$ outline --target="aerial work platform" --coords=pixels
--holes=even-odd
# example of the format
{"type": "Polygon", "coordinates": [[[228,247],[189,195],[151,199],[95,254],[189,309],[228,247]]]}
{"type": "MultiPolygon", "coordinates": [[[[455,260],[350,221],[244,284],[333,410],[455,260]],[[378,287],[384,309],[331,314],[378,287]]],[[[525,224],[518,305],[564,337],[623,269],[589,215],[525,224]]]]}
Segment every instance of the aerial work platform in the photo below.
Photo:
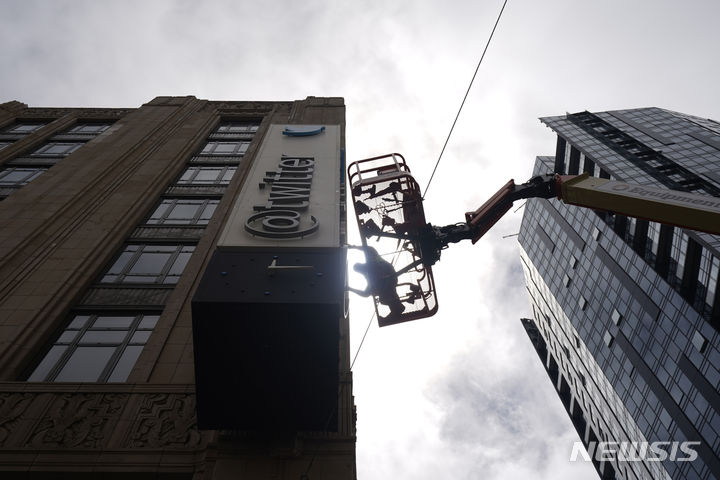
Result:
{"type": "Polygon", "coordinates": [[[692,192],[675,191],[651,186],[643,186],[590,176],[586,173],[574,176],[551,174],[537,176],[518,186],[511,179],[476,211],[465,213],[465,222],[439,227],[426,222],[421,191],[402,155],[395,153],[357,161],[350,164],[348,170],[353,201],[366,262],[355,266],[355,270],[365,275],[368,285],[365,290],[349,289],[361,295],[373,296],[380,327],[432,316],[438,311],[437,295],[431,268],[440,258],[441,251],[453,243],[468,239],[475,243],[512,207],[514,201],[529,198],[559,199],[565,203],[634,217],[714,234],[720,234],[720,198],[692,192]]]}

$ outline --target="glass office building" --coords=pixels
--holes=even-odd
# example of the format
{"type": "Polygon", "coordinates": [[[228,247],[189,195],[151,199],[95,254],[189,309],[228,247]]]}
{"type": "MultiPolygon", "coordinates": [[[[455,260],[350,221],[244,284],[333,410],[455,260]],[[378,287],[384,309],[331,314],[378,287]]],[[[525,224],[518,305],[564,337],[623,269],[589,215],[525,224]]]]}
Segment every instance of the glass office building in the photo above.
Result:
{"type": "MultiPolygon", "coordinates": [[[[601,478],[644,479],[681,478],[720,479],[720,305],[720,290],[717,285],[720,266],[720,237],[640,219],[565,205],[556,200],[532,200],[527,203],[519,237],[522,262],[534,318],[521,320],[601,478]],[[599,442],[611,442],[616,454],[595,455],[599,442]],[[655,449],[644,450],[643,442],[658,442],[655,449]]],[[[536,158],[534,173],[583,174],[638,184],[720,197],[720,123],[657,108],[647,108],[597,113],[584,112],[540,119],[557,134],[556,155],[536,158]]]]}

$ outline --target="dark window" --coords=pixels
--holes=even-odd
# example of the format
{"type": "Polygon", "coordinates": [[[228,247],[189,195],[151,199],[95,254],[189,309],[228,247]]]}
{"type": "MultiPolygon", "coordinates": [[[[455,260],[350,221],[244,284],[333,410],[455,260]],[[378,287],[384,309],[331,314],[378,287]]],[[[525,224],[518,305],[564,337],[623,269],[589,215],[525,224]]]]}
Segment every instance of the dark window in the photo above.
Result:
{"type": "Polygon", "coordinates": [[[660,230],[661,224],[654,222],[649,222],[648,227],[648,242],[647,246],[654,257],[656,257],[658,252],[659,241],[660,235],[660,230]]]}
{"type": "Polygon", "coordinates": [[[72,153],[85,144],[81,142],[48,142],[30,155],[33,156],[66,156],[72,153]]]}
{"type": "Polygon", "coordinates": [[[101,283],[126,283],[176,284],[195,248],[194,246],[180,245],[126,245],[123,251],[101,279],[101,283]]]}
{"type": "Polygon", "coordinates": [[[693,336],[692,341],[693,345],[700,353],[704,353],[707,345],[707,340],[700,332],[696,330],[693,336]]]}
{"type": "MultiPolygon", "coordinates": [[[[720,265],[720,259],[717,257],[711,256],[711,259],[709,267],[709,274],[706,280],[704,279],[707,284],[707,290],[706,294],[705,303],[711,307],[712,307],[714,303],[714,299],[719,275],[720,265]]],[[[707,253],[706,249],[703,253],[707,253]]]]}
{"type": "Polygon", "coordinates": [[[577,267],[578,263],[578,259],[573,255],[570,259],[570,265],[572,269],[575,269],[577,267]]]}
{"type": "Polygon", "coordinates": [[[613,225],[613,229],[621,238],[625,238],[627,230],[628,224],[628,217],[621,215],[615,215],[615,219],[613,225]]]}
{"type": "Polygon", "coordinates": [[[674,228],[668,225],[661,224],[658,239],[657,253],[655,259],[655,268],[662,277],[667,277],[669,269],[671,254],[671,246],[674,228]]]}
{"type": "Polygon", "coordinates": [[[28,134],[33,132],[43,127],[46,123],[18,123],[11,126],[6,129],[1,133],[12,134],[28,134]]]}
{"type": "Polygon", "coordinates": [[[702,258],[702,246],[692,237],[687,237],[686,246],[685,262],[680,292],[683,297],[690,302],[694,304],[695,295],[699,285],[698,281],[700,269],[700,265],[702,258]]]}
{"type": "Polygon", "coordinates": [[[676,264],[675,275],[678,280],[682,279],[684,271],[688,242],[688,237],[679,229],[675,229],[671,246],[671,258],[676,264]]]}
{"type": "Polygon", "coordinates": [[[216,167],[204,166],[188,167],[177,182],[178,185],[228,185],[234,174],[237,168],[233,166],[220,166],[216,167]]]}
{"type": "Polygon", "coordinates": [[[637,219],[633,219],[632,238],[633,238],[632,247],[638,254],[644,257],[647,243],[647,237],[649,221],[645,220],[637,219]]]}
{"type": "Polygon", "coordinates": [[[0,142],[0,150],[1,150],[5,148],[10,145],[11,145],[12,142],[0,142]]]}
{"type": "Polygon", "coordinates": [[[567,173],[571,175],[575,175],[579,173],[579,167],[581,152],[574,147],[571,146],[569,160],[568,169],[567,173]]]}
{"type": "Polygon", "coordinates": [[[249,141],[213,141],[207,143],[201,152],[202,155],[243,155],[246,151],[250,143],[249,141]]]}
{"type": "Polygon", "coordinates": [[[47,170],[48,169],[42,168],[16,167],[11,167],[1,170],[0,171],[0,186],[21,186],[25,185],[47,170]]]}
{"type": "Polygon", "coordinates": [[[84,382],[125,382],[160,316],[152,314],[99,314],[76,314],[29,377],[27,381],[84,382]]]}
{"type": "Polygon", "coordinates": [[[566,140],[560,136],[558,136],[557,139],[555,159],[554,166],[554,172],[559,174],[565,173],[565,158],[566,144],[566,140]]]}
{"type": "Polygon", "coordinates": [[[220,200],[208,199],[163,199],[161,203],[155,210],[147,221],[146,224],[157,225],[161,224],[170,225],[207,225],[214,212],[220,200]]]}
{"type": "Polygon", "coordinates": [[[259,126],[258,124],[245,123],[233,122],[227,122],[222,124],[216,129],[216,133],[253,133],[257,131],[259,126]]]}
{"type": "Polygon", "coordinates": [[[96,135],[101,133],[108,129],[112,124],[90,123],[86,123],[84,124],[77,124],[67,131],[68,134],[96,135]]]}

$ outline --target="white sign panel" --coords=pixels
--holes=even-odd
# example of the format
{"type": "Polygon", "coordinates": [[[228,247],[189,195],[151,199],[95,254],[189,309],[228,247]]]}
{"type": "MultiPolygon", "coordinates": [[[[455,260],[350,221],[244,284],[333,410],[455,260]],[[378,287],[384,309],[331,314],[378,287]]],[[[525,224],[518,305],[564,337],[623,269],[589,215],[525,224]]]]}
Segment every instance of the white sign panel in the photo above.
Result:
{"type": "Polygon", "coordinates": [[[264,139],[248,177],[234,206],[231,215],[218,244],[219,249],[244,249],[250,247],[288,247],[297,248],[338,247],[340,234],[340,179],[344,174],[341,163],[340,130],[339,125],[271,125],[264,139]]]}

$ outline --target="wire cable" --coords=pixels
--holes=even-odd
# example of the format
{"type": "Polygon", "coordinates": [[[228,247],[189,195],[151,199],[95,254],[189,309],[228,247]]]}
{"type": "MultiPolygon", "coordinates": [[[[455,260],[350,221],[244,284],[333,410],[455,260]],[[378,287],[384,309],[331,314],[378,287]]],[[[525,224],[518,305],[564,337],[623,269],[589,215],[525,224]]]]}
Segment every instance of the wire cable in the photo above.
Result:
{"type": "Polygon", "coordinates": [[[464,105],[479,69],[487,51],[502,15],[508,0],[505,0],[500,11],[489,37],[468,87],[449,132],[433,170],[424,192],[421,198],[424,200],[442,157],[464,105]]]}
{"type": "MultiPolygon", "coordinates": [[[[356,351],[350,366],[350,372],[352,369],[363,345],[370,328],[377,315],[377,310],[375,310],[371,316],[360,343],[356,351]]],[[[316,447],[312,455],[308,465],[304,473],[300,475],[300,480],[311,480],[309,475],[312,469],[316,457],[320,447],[316,447]]],[[[330,422],[337,411],[337,405],[330,414],[326,422],[325,429],[326,431],[330,422]]],[[[395,254],[391,263],[394,266],[402,250],[401,251],[389,252],[395,254]]],[[[338,398],[341,396],[339,391],[338,398]]]]}
{"type": "MultiPolygon", "coordinates": [[[[375,310],[372,315],[365,330],[364,334],[358,347],[351,363],[350,369],[352,370],[353,367],[362,347],[366,337],[372,324],[373,324],[373,320],[377,317],[377,310],[375,310]]],[[[397,260],[400,254],[403,250],[393,252],[394,256],[390,264],[394,267],[397,260]]]]}
{"type": "Polygon", "coordinates": [[[369,330],[375,318],[376,318],[377,312],[375,311],[371,317],[369,322],[366,328],[360,343],[358,347],[351,363],[350,367],[351,371],[353,367],[362,347],[369,330]]]}

